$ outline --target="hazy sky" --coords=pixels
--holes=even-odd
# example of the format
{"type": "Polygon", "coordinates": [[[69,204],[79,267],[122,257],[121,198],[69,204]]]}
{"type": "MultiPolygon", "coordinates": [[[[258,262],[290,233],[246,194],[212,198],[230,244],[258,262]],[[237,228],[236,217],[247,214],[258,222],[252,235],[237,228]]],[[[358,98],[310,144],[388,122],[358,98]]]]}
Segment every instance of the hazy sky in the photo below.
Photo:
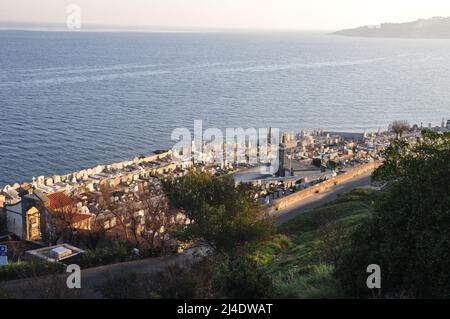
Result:
{"type": "Polygon", "coordinates": [[[450,16],[450,0],[444,0],[71,0],[0,0],[0,21],[31,22],[45,22],[66,23],[66,6],[71,3],[78,3],[82,9],[82,24],[171,26],[179,27],[275,29],[305,29],[330,30],[384,22],[400,22],[436,16],[450,16]]]}

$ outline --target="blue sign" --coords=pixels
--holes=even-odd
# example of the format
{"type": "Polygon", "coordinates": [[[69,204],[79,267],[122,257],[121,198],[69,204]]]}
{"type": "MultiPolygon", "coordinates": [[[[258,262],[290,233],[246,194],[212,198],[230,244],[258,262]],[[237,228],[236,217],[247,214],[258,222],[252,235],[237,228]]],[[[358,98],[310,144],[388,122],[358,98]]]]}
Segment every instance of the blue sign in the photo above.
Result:
{"type": "Polygon", "coordinates": [[[7,246],[5,245],[0,245],[0,256],[7,256],[7,246]]]}
{"type": "Polygon", "coordinates": [[[4,266],[8,264],[7,253],[7,246],[5,245],[0,245],[0,266],[4,266]]]}

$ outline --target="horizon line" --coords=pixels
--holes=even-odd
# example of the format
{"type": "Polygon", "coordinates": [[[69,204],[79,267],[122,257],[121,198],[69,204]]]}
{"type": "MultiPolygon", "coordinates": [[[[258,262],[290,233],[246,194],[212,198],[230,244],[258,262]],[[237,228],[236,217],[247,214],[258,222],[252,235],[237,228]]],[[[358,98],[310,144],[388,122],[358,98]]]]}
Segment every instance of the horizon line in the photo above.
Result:
{"type": "Polygon", "coordinates": [[[90,31],[105,32],[185,32],[310,32],[325,33],[334,32],[337,30],[335,29],[280,28],[243,27],[211,27],[189,26],[171,26],[149,25],[137,25],[115,24],[98,24],[90,23],[82,24],[81,29],[70,29],[66,27],[65,23],[59,22],[45,22],[23,21],[7,21],[0,21],[0,31],[10,30],[11,31],[46,31],[61,32],[65,31],[70,32],[86,32],[90,31]]]}

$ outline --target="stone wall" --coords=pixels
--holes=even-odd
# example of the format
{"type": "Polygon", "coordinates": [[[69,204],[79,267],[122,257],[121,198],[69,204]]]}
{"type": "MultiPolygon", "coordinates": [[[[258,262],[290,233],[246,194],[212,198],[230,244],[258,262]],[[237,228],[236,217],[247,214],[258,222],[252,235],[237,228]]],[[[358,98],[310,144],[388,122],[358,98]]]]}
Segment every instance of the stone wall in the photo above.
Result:
{"type": "MultiPolygon", "coordinates": [[[[120,176],[102,179],[99,184],[107,184],[111,186],[111,187],[115,187],[119,185],[121,183],[131,182],[139,178],[139,174],[136,174],[136,172],[131,172],[129,173],[120,175],[120,176]]],[[[179,166],[175,163],[171,163],[164,166],[146,170],[145,173],[141,173],[141,175],[148,177],[152,174],[154,175],[159,174],[167,174],[175,170],[179,166]]]]}
{"type": "MultiPolygon", "coordinates": [[[[139,158],[137,157],[132,160],[130,160],[114,163],[107,165],[99,165],[93,168],[86,169],[68,174],[62,175],[55,175],[47,177],[43,176],[40,176],[36,178],[33,178],[33,186],[40,185],[51,186],[56,183],[63,182],[73,182],[73,179],[81,180],[88,177],[90,175],[96,175],[102,172],[107,168],[118,169],[122,169],[133,164],[139,164],[145,162],[152,162],[171,156],[172,152],[171,150],[160,154],[156,154],[143,158],[139,158]]],[[[118,182],[129,180],[130,181],[134,179],[131,174],[124,174],[124,176],[117,178],[118,182]]],[[[155,173],[159,173],[169,168],[172,170],[174,169],[174,165],[168,165],[161,168],[155,168],[154,171],[155,173]]],[[[21,185],[17,185],[16,189],[17,188],[21,185]]]]}
{"type": "Polygon", "coordinates": [[[345,182],[353,178],[368,172],[372,171],[381,165],[381,161],[376,161],[365,164],[363,164],[348,170],[344,173],[335,177],[315,185],[303,190],[299,191],[287,196],[276,200],[270,205],[263,210],[268,213],[269,214],[288,207],[314,194],[319,193],[325,191],[334,186],[345,182]]]}

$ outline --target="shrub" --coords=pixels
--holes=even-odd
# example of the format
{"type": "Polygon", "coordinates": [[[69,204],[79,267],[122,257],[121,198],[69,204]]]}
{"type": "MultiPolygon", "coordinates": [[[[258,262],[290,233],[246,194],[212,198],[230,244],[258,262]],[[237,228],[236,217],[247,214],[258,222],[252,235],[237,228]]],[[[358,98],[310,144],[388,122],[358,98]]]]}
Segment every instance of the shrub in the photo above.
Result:
{"type": "Polygon", "coordinates": [[[126,247],[119,245],[115,245],[110,248],[101,248],[94,251],[88,251],[80,257],[79,265],[83,268],[89,268],[94,267],[116,263],[123,262],[131,260],[131,258],[127,251],[126,247]]]}
{"type": "Polygon", "coordinates": [[[214,289],[217,297],[245,299],[259,299],[272,297],[274,289],[272,279],[265,268],[259,266],[254,262],[245,257],[241,257],[233,260],[227,259],[220,264],[215,271],[213,282],[214,289]]]}
{"type": "Polygon", "coordinates": [[[450,134],[440,134],[423,131],[424,141],[412,146],[403,141],[394,141],[385,151],[383,165],[375,171],[374,178],[388,183],[383,195],[377,202],[377,207],[371,218],[364,222],[352,236],[349,247],[345,251],[336,268],[336,273],[348,295],[354,297],[371,297],[373,292],[366,285],[367,274],[366,269],[369,264],[378,264],[381,268],[382,296],[409,296],[419,298],[450,298],[450,292],[450,209],[450,134]]]}
{"type": "Polygon", "coordinates": [[[65,270],[65,266],[61,264],[57,263],[33,262],[29,262],[21,261],[23,262],[12,263],[5,266],[0,267],[0,281],[4,281],[35,277],[58,273],[63,273],[65,270]]]}

